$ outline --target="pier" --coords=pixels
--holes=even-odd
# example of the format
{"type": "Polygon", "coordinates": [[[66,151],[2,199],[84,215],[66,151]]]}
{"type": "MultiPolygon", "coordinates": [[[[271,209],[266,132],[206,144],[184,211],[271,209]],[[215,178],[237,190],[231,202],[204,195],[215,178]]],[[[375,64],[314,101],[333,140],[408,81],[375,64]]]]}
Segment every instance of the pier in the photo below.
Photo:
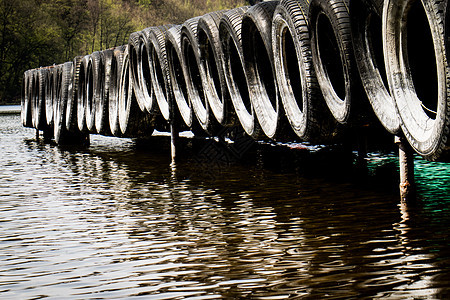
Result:
{"type": "Polygon", "coordinates": [[[259,143],[291,143],[307,145],[342,145],[355,152],[363,165],[368,144],[384,143],[387,136],[399,149],[401,199],[415,198],[414,171],[414,154],[431,161],[448,162],[450,154],[450,79],[440,74],[448,74],[446,38],[443,23],[435,24],[435,20],[445,17],[447,10],[438,10],[440,3],[424,7],[419,1],[401,12],[395,1],[384,1],[383,8],[369,1],[315,1],[265,1],[252,6],[241,7],[227,11],[214,12],[187,20],[183,24],[152,27],[131,34],[128,44],[78,57],[66,63],[28,70],[24,73],[21,112],[23,126],[36,129],[36,137],[41,131],[44,140],[54,140],[58,145],[77,144],[88,145],[91,134],[142,139],[150,139],[155,132],[166,132],[170,138],[170,158],[175,161],[179,151],[177,144],[179,132],[190,131],[196,137],[215,139],[235,144],[244,138],[259,143]],[[398,28],[398,14],[404,14],[404,30],[424,29],[403,39],[398,28]],[[432,63],[423,65],[418,48],[432,63]],[[406,51],[411,59],[398,56],[399,51],[406,51]],[[432,43],[417,47],[410,47],[422,41],[432,43]],[[423,14],[429,18],[420,19],[423,14]]]}

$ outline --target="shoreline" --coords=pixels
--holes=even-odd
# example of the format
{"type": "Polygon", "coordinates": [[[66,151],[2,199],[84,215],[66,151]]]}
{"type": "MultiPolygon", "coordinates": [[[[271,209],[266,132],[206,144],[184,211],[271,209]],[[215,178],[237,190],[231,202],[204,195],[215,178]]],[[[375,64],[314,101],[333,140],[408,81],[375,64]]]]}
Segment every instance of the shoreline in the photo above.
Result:
{"type": "Polygon", "coordinates": [[[20,114],[21,110],[21,106],[19,105],[0,105],[0,114],[20,114]]]}

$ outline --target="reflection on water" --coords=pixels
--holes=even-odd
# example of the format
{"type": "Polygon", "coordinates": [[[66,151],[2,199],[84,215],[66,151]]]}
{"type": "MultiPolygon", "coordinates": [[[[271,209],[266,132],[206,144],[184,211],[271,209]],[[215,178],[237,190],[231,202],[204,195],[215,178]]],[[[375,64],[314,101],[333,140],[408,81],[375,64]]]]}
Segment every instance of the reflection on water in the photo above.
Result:
{"type": "MultiPolygon", "coordinates": [[[[396,191],[317,176],[302,176],[295,172],[274,172],[257,165],[231,165],[220,170],[220,176],[212,176],[193,160],[184,159],[172,166],[167,153],[136,148],[134,141],[93,136],[91,148],[70,150],[36,142],[33,131],[21,128],[18,116],[0,116],[0,258],[0,297],[7,299],[28,299],[44,297],[59,297],[80,299],[99,298],[130,298],[140,296],[153,299],[288,299],[344,299],[354,298],[441,299],[449,297],[450,259],[449,230],[449,167],[444,164],[431,164],[436,171],[430,171],[430,164],[422,161],[417,164],[419,187],[422,199],[414,207],[399,203],[396,191]]],[[[386,165],[396,157],[373,155],[369,161],[369,169],[376,173],[375,165],[386,165]]]]}

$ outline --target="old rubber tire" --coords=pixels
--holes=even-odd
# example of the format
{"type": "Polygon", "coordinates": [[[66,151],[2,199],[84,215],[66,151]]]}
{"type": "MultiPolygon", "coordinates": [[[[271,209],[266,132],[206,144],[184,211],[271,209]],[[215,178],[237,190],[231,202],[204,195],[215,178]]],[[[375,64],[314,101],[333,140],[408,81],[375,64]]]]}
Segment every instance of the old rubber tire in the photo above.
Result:
{"type": "Polygon", "coordinates": [[[285,112],[291,126],[296,135],[304,141],[319,143],[325,143],[331,141],[338,135],[339,127],[327,107],[320,90],[315,73],[312,60],[310,36],[308,22],[308,5],[307,1],[283,0],[278,6],[274,14],[272,25],[272,37],[274,61],[279,91],[285,112]]]}
{"type": "Polygon", "coordinates": [[[166,50],[169,73],[172,90],[176,105],[183,121],[186,126],[190,128],[193,126],[194,120],[193,111],[190,104],[187,92],[185,71],[182,64],[183,57],[181,51],[181,25],[171,27],[167,32],[166,39],[166,50]]]}
{"type": "Polygon", "coordinates": [[[143,29],[139,39],[140,49],[139,76],[140,87],[142,92],[144,109],[147,113],[146,117],[151,124],[158,130],[164,130],[167,123],[164,116],[162,116],[158,106],[158,101],[164,102],[166,98],[161,99],[157,99],[153,85],[156,80],[155,75],[153,72],[152,67],[156,56],[153,42],[150,40],[154,32],[159,32],[165,28],[170,28],[170,26],[162,26],[158,27],[151,27],[143,29]]]}
{"type": "Polygon", "coordinates": [[[121,75],[119,86],[119,100],[118,105],[120,130],[123,137],[144,137],[151,136],[153,132],[153,125],[149,121],[149,114],[146,112],[142,112],[137,101],[134,87],[133,86],[132,70],[130,66],[130,61],[129,48],[128,46],[123,55],[121,75]]]}
{"type": "Polygon", "coordinates": [[[317,78],[324,98],[332,114],[339,123],[345,124],[349,123],[350,119],[356,114],[359,95],[355,95],[358,80],[356,67],[354,59],[348,6],[349,0],[312,0],[310,4],[309,14],[310,24],[312,55],[317,78]]]}
{"type": "Polygon", "coordinates": [[[28,70],[24,72],[22,80],[21,101],[21,121],[23,126],[26,127],[32,127],[31,108],[31,103],[30,86],[32,70],[28,70]]]}
{"type": "Polygon", "coordinates": [[[279,97],[273,60],[272,33],[271,31],[273,15],[279,2],[277,1],[266,1],[252,6],[245,14],[242,21],[242,46],[248,83],[250,100],[254,109],[257,118],[262,130],[267,137],[271,139],[276,139],[279,134],[284,113],[279,97]]]}
{"type": "Polygon", "coordinates": [[[119,104],[120,84],[123,60],[125,51],[127,46],[119,46],[114,49],[114,54],[112,57],[111,67],[110,86],[108,104],[108,109],[110,129],[113,136],[120,137],[122,134],[120,129],[119,116],[119,104]]]}
{"type": "Polygon", "coordinates": [[[47,126],[45,110],[45,80],[47,69],[40,68],[35,70],[32,83],[32,112],[33,128],[40,130],[46,130],[47,126]]]}
{"type": "Polygon", "coordinates": [[[60,108],[59,107],[61,100],[62,87],[63,69],[63,64],[62,64],[55,66],[53,72],[53,82],[54,80],[53,87],[53,99],[52,104],[53,102],[52,124],[54,130],[56,114],[59,113],[56,111],[60,108]]]}
{"type": "Polygon", "coordinates": [[[113,53],[113,49],[109,49],[102,51],[95,62],[95,64],[98,64],[98,68],[93,68],[98,70],[94,75],[97,81],[94,86],[94,92],[96,100],[95,103],[96,106],[95,111],[95,124],[96,132],[103,135],[110,135],[109,124],[108,105],[110,82],[111,65],[113,53]]]}
{"type": "Polygon", "coordinates": [[[67,105],[69,95],[72,91],[72,86],[73,62],[66,62],[60,67],[60,71],[61,77],[59,98],[56,102],[55,112],[54,117],[54,136],[56,144],[64,144],[66,141],[68,133],[65,122],[66,107],[67,105]]]}
{"type": "MultiPolygon", "coordinates": [[[[77,95],[77,122],[79,131],[84,132],[88,132],[88,130],[86,121],[87,103],[89,95],[88,94],[88,87],[87,83],[89,79],[88,76],[88,71],[90,63],[90,55],[85,55],[82,60],[80,67],[78,84],[77,95]]],[[[92,96],[92,89],[91,94],[92,96]]]]}
{"type": "Polygon", "coordinates": [[[244,131],[250,136],[256,139],[260,138],[262,133],[252,105],[249,94],[249,88],[247,84],[247,75],[245,71],[245,63],[242,50],[242,39],[241,34],[242,24],[242,20],[249,7],[241,7],[227,12],[223,15],[219,27],[219,33],[223,54],[224,71],[229,94],[232,101],[235,112],[244,131]]]}
{"type": "Polygon", "coordinates": [[[152,58],[151,53],[152,45],[149,40],[150,32],[154,30],[155,27],[151,27],[149,28],[145,28],[139,38],[140,50],[139,70],[138,77],[139,83],[142,93],[142,100],[141,100],[146,111],[151,114],[158,114],[158,111],[156,102],[156,98],[154,94],[152,83],[155,80],[151,71],[152,58]]]}
{"type": "Polygon", "coordinates": [[[448,161],[450,149],[450,67],[448,61],[448,56],[450,48],[448,27],[450,28],[448,18],[450,11],[447,1],[431,0],[386,0],[384,4],[383,17],[383,45],[387,76],[390,89],[395,101],[401,120],[401,128],[406,138],[415,151],[427,159],[435,161],[448,161]]]}
{"type": "Polygon", "coordinates": [[[207,14],[201,17],[198,23],[197,35],[199,47],[200,68],[204,70],[200,73],[204,75],[202,81],[204,85],[204,92],[207,99],[209,109],[214,115],[218,123],[224,126],[229,126],[234,125],[236,120],[231,100],[229,95],[222,63],[223,59],[223,54],[220,41],[219,32],[219,26],[221,18],[226,11],[215,11],[207,14]]]}
{"type": "Polygon", "coordinates": [[[166,49],[166,39],[167,31],[174,25],[166,25],[151,28],[148,32],[148,35],[145,35],[146,39],[146,48],[149,59],[149,66],[151,77],[151,86],[153,93],[152,103],[149,109],[152,112],[156,113],[158,111],[166,122],[172,121],[174,110],[173,112],[175,101],[172,89],[172,84],[170,78],[166,49]]]}
{"type": "Polygon", "coordinates": [[[146,109],[145,104],[143,92],[139,78],[143,76],[139,74],[142,72],[141,67],[142,66],[141,59],[141,54],[142,40],[141,38],[143,34],[142,31],[130,33],[128,44],[129,65],[131,78],[132,79],[131,83],[134,90],[134,94],[136,95],[136,99],[142,112],[146,109]]]}
{"type": "Polygon", "coordinates": [[[78,126],[77,115],[77,99],[79,84],[79,77],[81,65],[83,58],[82,56],[76,56],[73,61],[72,84],[72,92],[68,94],[68,98],[66,108],[65,119],[66,129],[70,132],[79,132],[78,126]]]}
{"type": "Polygon", "coordinates": [[[200,52],[198,40],[198,25],[200,17],[187,20],[182,26],[181,33],[181,49],[183,57],[183,66],[186,71],[186,80],[188,96],[193,110],[199,124],[204,131],[210,135],[215,135],[219,129],[219,125],[210,109],[207,96],[209,87],[206,83],[204,70],[201,66],[200,57],[200,52]]]}
{"type": "Polygon", "coordinates": [[[55,85],[57,81],[56,79],[58,75],[58,68],[55,66],[51,66],[46,68],[45,67],[46,71],[44,87],[45,109],[46,121],[48,126],[53,126],[54,104],[56,97],[55,93],[57,89],[55,85]]]}
{"type": "Polygon", "coordinates": [[[87,131],[91,133],[96,133],[95,123],[96,107],[96,100],[97,102],[96,93],[96,87],[100,88],[100,83],[95,75],[99,73],[98,66],[99,68],[100,52],[97,51],[89,55],[89,61],[85,70],[86,74],[85,88],[86,116],[86,123],[87,131]]]}
{"type": "Polygon", "coordinates": [[[397,112],[394,99],[391,97],[387,82],[383,56],[381,16],[378,5],[368,0],[350,1],[351,22],[354,52],[361,80],[365,91],[375,114],[383,126],[389,133],[396,134],[400,131],[400,119],[397,112]]]}

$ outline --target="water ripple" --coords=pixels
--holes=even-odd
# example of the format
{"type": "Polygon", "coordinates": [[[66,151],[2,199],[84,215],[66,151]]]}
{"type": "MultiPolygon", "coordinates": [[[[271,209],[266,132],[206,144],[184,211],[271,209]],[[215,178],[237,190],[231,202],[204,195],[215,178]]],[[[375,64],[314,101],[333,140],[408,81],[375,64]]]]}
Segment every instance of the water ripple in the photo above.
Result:
{"type": "MultiPolygon", "coordinates": [[[[113,299],[117,298],[176,299],[364,299],[380,298],[401,299],[440,299],[449,297],[450,260],[449,233],[449,202],[436,191],[424,195],[421,204],[413,207],[398,203],[396,194],[387,191],[366,189],[353,184],[268,171],[259,167],[227,166],[216,178],[203,171],[191,159],[171,166],[168,155],[151,153],[136,147],[134,141],[92,136],[92,146],[87,149],[66,149],[34,141],[34,131],[20,127],[18,116],[0,116],[0,235],[0,299],[68,298],[73,299],[113,299]]],[[[443,174],[445,167],[439,164],[439,182],[449,180],[443,174]]],[[[373,156],[374,163],[391,159],[373,156]]],[[[446,190],[447,186],[436,183],[438,191],[446,190]]]]}

